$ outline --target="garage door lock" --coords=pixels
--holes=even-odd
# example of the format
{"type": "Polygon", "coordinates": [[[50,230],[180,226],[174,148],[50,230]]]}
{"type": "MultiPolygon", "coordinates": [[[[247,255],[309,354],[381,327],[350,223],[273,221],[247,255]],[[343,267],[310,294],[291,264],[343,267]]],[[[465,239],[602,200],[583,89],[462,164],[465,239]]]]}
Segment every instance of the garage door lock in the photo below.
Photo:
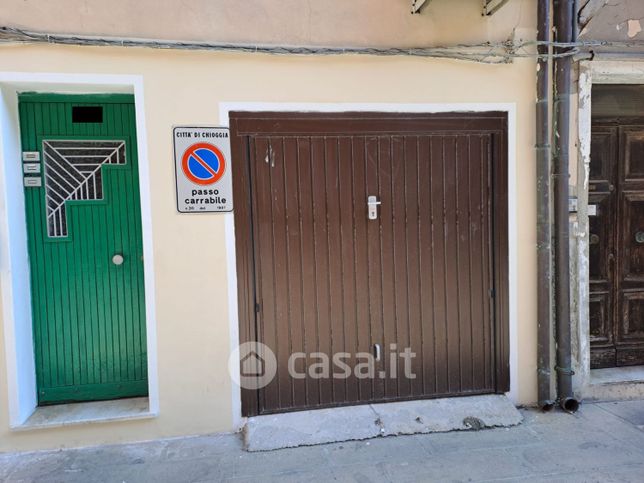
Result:
{"type": "Polygon", "coordinates": [[[377,200],[377,197],[372,195],[373,196],[368,196],[367,204],[368,206],[368,219],[371,220],[376,220],[378,217],[378,211],[377,206],[381,204],[381,202],[377,200]]]}

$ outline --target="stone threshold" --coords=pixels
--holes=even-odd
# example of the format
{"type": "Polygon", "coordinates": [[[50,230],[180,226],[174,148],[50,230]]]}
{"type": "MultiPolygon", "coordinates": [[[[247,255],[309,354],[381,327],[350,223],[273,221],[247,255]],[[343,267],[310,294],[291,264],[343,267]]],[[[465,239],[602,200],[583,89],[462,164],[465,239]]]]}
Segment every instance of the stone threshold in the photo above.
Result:
{"type": "Polygon", "coordinates": [[[147,397],[102,401],[65,404],[37,407],[32,415],[23,424],[13,427],[13,431],[22,431],[45,428],[52,428],[73,425],[92,423],[101,423],[127,420],[153,418],[157,416],[150,411],[149,402],[147,397]]]}
{"type": "Polygon", "coordinates": [[[590,371],[590,383],[583,389],[582,393],[585,400],[596,401],[614,401],[639,399],[644,398],[644,366],[631,366],[626,367],[599,369],[594,369],[590,371]]]}
{"type": "Polygon", "coordinates": [[[503,395],[475,396],[363,405],[277,414],[249,418],[243,430],[245,450],[252,452],[313,445],[398,435],[403,435],[514,426],[522,422],[522,416],[515,406],[503,395]]]}
{"type": "Polygon", "coordinates": [[[600,369],[595,369],[591,370],[591,384],[615,383],[634,382],[644,382],[644,366],[631,366],[627,367],[612,368],[600,369]]]}

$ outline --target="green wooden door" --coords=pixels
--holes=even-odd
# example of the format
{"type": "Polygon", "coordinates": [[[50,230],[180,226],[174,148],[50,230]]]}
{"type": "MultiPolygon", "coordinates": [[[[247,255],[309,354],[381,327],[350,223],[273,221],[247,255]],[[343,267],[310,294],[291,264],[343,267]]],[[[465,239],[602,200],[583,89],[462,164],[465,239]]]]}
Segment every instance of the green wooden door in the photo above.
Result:
{"type": "Polygon", "coordinates": [[[143,258],[134,103],[131,95],[81,95],[22,94],[19,98],[19,107],[24,168],[32,173],[25,174],[25,198],[34,328],[35,353],[39,404],[47,404],[140,396],[147,395],[147,364],[143,258]],[[25,161],[25,151],[31,153],[40,161],[25,161]]]}

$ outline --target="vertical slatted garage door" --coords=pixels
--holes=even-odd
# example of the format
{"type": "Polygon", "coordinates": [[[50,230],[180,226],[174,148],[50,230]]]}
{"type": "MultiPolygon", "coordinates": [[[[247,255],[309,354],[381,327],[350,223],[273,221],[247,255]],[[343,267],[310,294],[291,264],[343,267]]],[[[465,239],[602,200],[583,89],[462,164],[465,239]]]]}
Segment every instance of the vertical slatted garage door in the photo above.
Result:
{"type": "Polygon", "coordinates": [[[242,341],[260,341],[275,351],[278,367],[276,378],[260,391],[243,391],[243,410],[246,415],[382,401],[501,392],[508,390],[506,227],[506,116],[499,113],[431,115],[373,114],[231,113],[236,209],[236,229],[242,341]],[[333,355],[342,352],[352,354],[343,361],[352,369],[362,361],[356,354],[381,352],[374,368],[374,377],[311,377],[309,370],[326,353],[334,373],[333,355]],[[405,377],[402,353],[407,347],[416,355],[410,361],[414,378],[405,377]],[[377,220],[368,219],[367,196],[375,196],[379,202],[377,220]],[[294,367],[301,378],[293,378],[287,369],[290,355],[297,352],[308,354],[295,360],[294,367]]]}

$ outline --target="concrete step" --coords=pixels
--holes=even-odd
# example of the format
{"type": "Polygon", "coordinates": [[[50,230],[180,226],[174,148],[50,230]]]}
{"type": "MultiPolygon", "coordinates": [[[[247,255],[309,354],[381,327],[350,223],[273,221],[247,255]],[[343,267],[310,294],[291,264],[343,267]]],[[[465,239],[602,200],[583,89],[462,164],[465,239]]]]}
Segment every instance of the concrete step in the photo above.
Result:
{"type": "Polygon", "coordinates": [[[364,405],[277,414],[249,418],[244,428],[244,444],[247,451],[266,451],[278,449],[407,434],[415,434],[514,426],[522,422],[522,416],[513,404],[503,395],[485,395],[481,396],[464,397],[364,405]]]}

